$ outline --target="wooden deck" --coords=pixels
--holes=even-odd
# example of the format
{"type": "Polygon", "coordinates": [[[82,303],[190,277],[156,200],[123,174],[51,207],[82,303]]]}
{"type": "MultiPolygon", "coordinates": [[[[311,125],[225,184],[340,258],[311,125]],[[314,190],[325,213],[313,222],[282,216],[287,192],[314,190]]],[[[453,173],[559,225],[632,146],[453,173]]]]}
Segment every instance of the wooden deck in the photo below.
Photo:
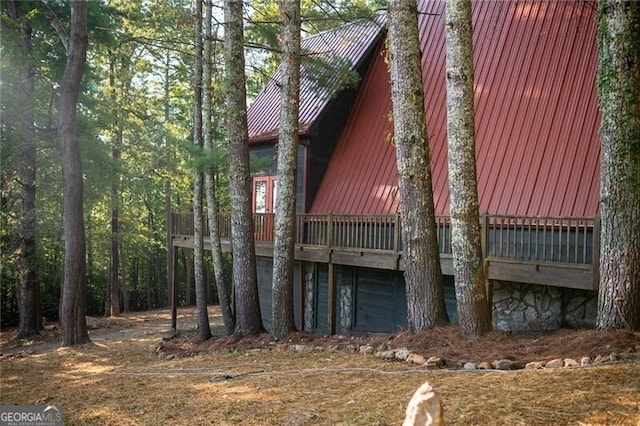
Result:
{"type": "MultiPolygon", "coordinates": [[[[483,253],[486,259],[489,279],[537,284],[589,290],[597,290],[598,276],[599,218],[541,217],[526,217],[487,215],[481,219],[483,253]]],[[[400,236],[400,219],[399,215],[381,216],[349,215],[317,215],[303,214],[297,216],[295,260],[317,262],[332,265],[345,265],[392,270],[404,270],[403,248],[400,236]]],[[[256,255],[270,257],[273,253],[273,240],[274,218],[272,214],[258,214],[254,216],[256,255]]],[[[189,213],[173,213],[171,221],[171,247],[193,248],[193,215],[189,213]]],[[[453,276],[449,217],[436,217],[442,268],[444,274],[453,276]]],[[[222,247],[224,251],[230,251],[231,223],[229,214],[220,214],[219,219],[222,247]]],[[[205,248],[210,249],[210,241],[205,237],[205,248]]]]}

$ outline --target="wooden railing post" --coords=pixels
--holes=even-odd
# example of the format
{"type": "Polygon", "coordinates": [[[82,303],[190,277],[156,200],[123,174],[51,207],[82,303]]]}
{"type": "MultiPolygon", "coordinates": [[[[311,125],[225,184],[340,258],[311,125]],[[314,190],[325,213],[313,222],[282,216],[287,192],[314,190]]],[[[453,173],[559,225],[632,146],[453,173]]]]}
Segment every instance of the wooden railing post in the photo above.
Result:
{"type": "Polygon", "coordinates": [[[485,286],[485,292],[487,299],[492,306],[493,302],[493,288],[491,280],[489,278],[489,270],[490,266],[489,262],[487,258],[488,252],[488,244],[489,222],[489,218],[488,214],[483,214],[480,218],[480,235],[481,241],[482,263],[482,267],[484,268],[485,286]]]}
{"type": "Polygon", "coordinates": [[[482,257],[486,261],[488,250],[488,243],[489,221],[489,217],[487,214],[483,214],[480,219],[480,232],[482,252],[482,257]]]}
{"type": "Polygon", "coordinates": [[[600,216],[594,216],[593,234],[592,267],[592,286],[593,290],[598,290],[599,286],[600,264],[600,245],[601,223],[600,216]]]}
{"type": "Polygon", "coordinates": [[[394,218],[394,251],[397,255],[398,254],[400,250],[400,234],[401,236],[400,228],[401,224],[400,223],[400,213],[396,213],[395,217],[394,218]]]}

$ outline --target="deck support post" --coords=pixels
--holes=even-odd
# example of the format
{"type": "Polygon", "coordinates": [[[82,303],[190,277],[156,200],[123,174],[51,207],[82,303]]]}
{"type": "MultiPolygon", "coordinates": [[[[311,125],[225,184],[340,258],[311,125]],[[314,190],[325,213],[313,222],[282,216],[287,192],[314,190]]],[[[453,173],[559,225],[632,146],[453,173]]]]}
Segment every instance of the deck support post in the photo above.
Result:
{"type": "Polygon", "coordinates": [[[336,334],[336,310],[337,302],[336,297],[337,295],[336,274],[334,265],[331,261],[328,265],[328,317],[327,315],[328,322],[327,327],[329,336],[336,334]]]}
{"type": "Polygon", "coordinates": [[[490,265],[487,259],[488,247],[489,220],[489,217],[486,213],[480,216],[480,233],[481,241],[482,259],[482,263],[484,268],[485,284],[485,291],[488,301],[492,306],[493,300],[493,288],[491,280],[489,278],[489,269],[490,265]]]}
{"type": "Polygon", "coordinates": [[[594,218],[593,232],[593,236],[592,241],[593,241],[592,260],[592,289],[597,291],[599,289],[600,249],[601,221],[599,215],[594,218]]]}
{"type": "Polygon", "coordinates": [[[175,335],[177,331],[177,305],[178,295],[176,283],[177,250],[172,244],[169,247],[170,254],[169,256],[170,262],[169,269],[170,273],[169,282],[169,295],[171,310],[171,332],[175,335]]]}

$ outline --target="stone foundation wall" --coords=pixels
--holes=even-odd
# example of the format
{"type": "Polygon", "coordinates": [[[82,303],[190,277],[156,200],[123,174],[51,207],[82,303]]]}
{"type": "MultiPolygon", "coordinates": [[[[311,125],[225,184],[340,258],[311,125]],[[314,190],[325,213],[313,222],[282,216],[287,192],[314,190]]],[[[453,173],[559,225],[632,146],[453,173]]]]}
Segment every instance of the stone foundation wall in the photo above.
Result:
{"type": "Polygon", "coordinates": [[[312,332],[314,325],[314,307],[315,281],[313,272],[306,272],[304,275],[304,309],[303,328],[305,332],[312,332]]]}
{"type": "Polygon", "coordinates": [[[595,323],[597,304],[597,292],[583,290],[563,289],[557,287],[529,284],[493,281],[493,325],[495,329],[506,331],[548,331],[555,330],[561,327],[582,328],[593,328],[595,323]]]}
{"type": "Polygon", "coordinates": [[[339,298],[340,308],[340,316],[339,320],[340,330],[340,334],[350,334],[352,327],[352,319],[353,297],[353,291],[352,293],[353,285],[350,283],[345,283],[344,281],[340,287],[340,294],[339,298]]]}

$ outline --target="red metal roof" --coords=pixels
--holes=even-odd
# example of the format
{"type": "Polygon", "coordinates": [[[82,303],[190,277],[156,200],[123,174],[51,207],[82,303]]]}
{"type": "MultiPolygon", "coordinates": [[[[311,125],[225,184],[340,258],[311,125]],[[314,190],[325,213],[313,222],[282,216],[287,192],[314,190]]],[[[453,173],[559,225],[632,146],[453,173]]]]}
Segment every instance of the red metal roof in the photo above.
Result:
{"type": "MultiPolygon", "coordinates": [[[[356,70],[373,48],[383,31],[384,25],[384,15],[380,15],[374,20],[363,20],[354,22],[317,34],[302,41],[301,46],[304,54],[323,59],[329,63],[333,60],[347,61],[351,66],[351,70],[356,70]]],[[[278,69],[267,85],[248,109],[247,116],[250,142],[277,138],[278,134],[280,93],[280,69],[278,69]]],[[[310,128],[319,117],[341,84],[340,77],[336,75],[328,81],[326,87],[319,88],[316,80],[309,75],[315,71],[303,62],[301,69],[300,102],[299,122],[300,126],[299,134],[307,134],[310,128]]]]}
{"type": "MultiPolygon", "coordinates": [[[[599,150],[597,97],[595,76],[597,63],[596,30],[596,11],[589,2],[557,1],[483,1],[473,3],[475,82],[476,141],[480,213],[540,216],[548,215],[593,216],[598,212],[599,190],[599,150]]],[[[310,211],[314,213],[375,214],[397,213],[398,207],[395,153],[386,136],[393,130],[387,118],[391,111],[389,76],[380,51],[362,84],[353,109],[310,211]]],[[[423,13],[419,17],[426,116],[431,154],[435,208],[437,214],[449,214],[447,167],[445,55],[444,48],[444,1],[423,1],[418,6],[423,13]]]]}

